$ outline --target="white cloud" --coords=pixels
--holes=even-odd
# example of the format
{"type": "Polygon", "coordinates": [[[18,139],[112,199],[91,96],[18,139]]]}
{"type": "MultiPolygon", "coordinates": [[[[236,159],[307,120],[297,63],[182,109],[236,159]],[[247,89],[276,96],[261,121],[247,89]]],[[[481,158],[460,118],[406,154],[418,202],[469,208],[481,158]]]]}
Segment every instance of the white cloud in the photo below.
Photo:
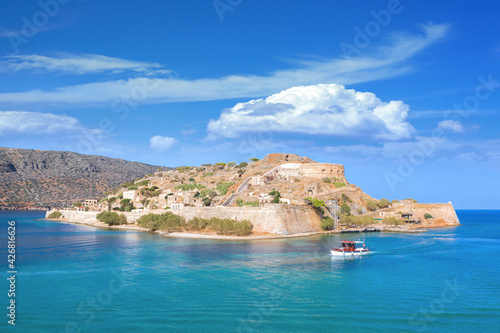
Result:
{"type": "MultiPolygon", "coordinates": [[[[251,98],[270,95],[293,86],[323,83],[351,84],[389,78],[404,74],[414,69],[406,63],[413,57],[446,36],[450,26],[444,24],[438,25],[428,24],[423,27],[423,35],[395,35],[391,40],[392,44],[373,51],[374,57],[363,56],[344,58],[332,58],[319,61],[302,61],[295,64],[293,69],[279,70],[266,75],[234,75],[218,78],[210,78],[190,80],[171,78],[154,79],[136,78],[125,80],[92,83],[62,87],[48,91],[34,90],[23,92],[0,94],[0,103],[16,105],[42,103],[83,106],[108,104],[115,100],[117,96],[129,96],[138,90],[145,93],[141,103],[158,103],[192,101],[203,101],[236,98],[251,98]]],[[[68,64],[67,67],[82,71],[103,68],[109,69],[111,61],[104,60],[104,64],[82,65],[68,64]]],[[[123,60],[118,69],[128,68],[127,61],[123,60]]],[[[43,65],[49,68],[53,65],[43,65]]],[[[64,65],[55,65],[59,68],[64,65]]]]}
{"type": "Polygon", "coordinates": [[[63,131],[69,131],[82,130],[83,128],[77,119],[66,115],[58,115],[50,113],[19,111],[0,111],[0,135],[20,133],[31,134],[51,134],[63,131]]]}
{"type": "Polygon", "coordinates": [[[4,61],[0,61],[0,73],[5,72],[30,71],[47,72],[61,72],[75,74],[82,74],[108,72],[112,72],[116,73],[121,71],[128,70],[145,74],[151,74],[157,71],[162,74],[168,73],[168,70],[162,70],[160,64],[154,63],[132,61],[108,56],[92,54],[63,54],[57,57],[51,57],[39,55],[14,55],[6,56],[4,61]]]}
{"type": "Polygon", "coordinates": [[[438,128],[443,130],[450,131],[457,133],[464,133],[465,131],[463,124],[461,122],[452,120],[447,120],[439,122],[438,127],[438,128]]]}
{"type": "Polygon", "coordinates": [[[169,137],[157,135],[150,138],[150,144],[151,148],[152,148],[159,151],[165,151],[171,148],[176,144],[179,143],[177,142],[179,141],[172,137],[169,137]]]}
{"type": "Polygon", "coordinates": [[[311,86],[301,86],[288,89],[264,99],[252,100],[246,103],[239,103],[231,109],[223,111],[218,120],[211,120],[207,128],[210,137],[223,137],[234,138],[248,132],[281,132],[358,137],[388,140],[397,140],[411,138],[415,130],[406,120],[408,112],[408,106],[400,101],[383,102],[372,93],[360,92],[334,84],[322,84],[311,86]]]}

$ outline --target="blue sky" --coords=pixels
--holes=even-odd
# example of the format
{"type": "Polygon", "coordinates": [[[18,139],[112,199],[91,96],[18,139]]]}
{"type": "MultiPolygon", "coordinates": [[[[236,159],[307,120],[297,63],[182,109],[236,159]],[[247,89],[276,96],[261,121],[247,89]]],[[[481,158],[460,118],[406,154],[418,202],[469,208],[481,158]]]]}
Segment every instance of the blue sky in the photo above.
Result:
{"type": "Polygon", "coordinates": [[[347,179],[377,198],[401,199],[412,197],[422,202],[453,202],[456,208],[499,209],[500,167],[499,103],[500,99],[500,25],[497,18],[500,5],[493,1],[441,3],[433,1],[291,1],[229,0],[211,1],[146,1],[44,0],[1,3],[0,13],[0,146],[8,147],[71,151],[115,157],[158,165],[171,166],[246,160],[273,152],[285,152],[308,156],[318,161],[345,164],[347,179]]]}

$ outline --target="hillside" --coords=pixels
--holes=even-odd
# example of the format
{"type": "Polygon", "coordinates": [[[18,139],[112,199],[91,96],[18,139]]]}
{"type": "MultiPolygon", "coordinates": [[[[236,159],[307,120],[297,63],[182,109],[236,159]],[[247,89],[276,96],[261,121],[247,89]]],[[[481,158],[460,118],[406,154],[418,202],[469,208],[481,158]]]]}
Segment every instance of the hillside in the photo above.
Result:
{"type": "Polygon", "coordinates": [[[102,197],[106,192],[116,188],[119,184],[139,178],[156,171],[159,167],[140,163],[99,156],[83,155],[71,152],[34,150],[26,149],[0,148],[0,209],[47,207],[55,207],[68,205],[74,202],[89,199],[96,199],[102,197]]]}
{"type": "MultiPolygon", "coordinates": [[[[250,163],[222,162],[197,166],[184,166],[166,170],[159,170],[140,179],[122,184],[99,201],[85,202],[78,206],[70,207],[58,212],[63,219],[83,223],[98,223],[97,213],[115,211],[123,215],[125,223],[134,224],[143,216],[151,213],[159,215],[169,211],[187,220],[199,219],[221,219],[248,221],[252,224],[252,232],[279,235],[293,235],[334,229],[369,226],[392,230],[398,225],[403,227],[395,230],[409,230],[413,228],[436,227],[460,224],[451,203],[424,204],[411,199],[398,200],[376,199],[365,193],[359,187],[347,181],[343,164],[321,163],[293,154],[276,153],[267,155],[263,160],[252,159],[250,163]]],[[[193,220],[198,228],[201,224],[200,220],[193,220]]]]}

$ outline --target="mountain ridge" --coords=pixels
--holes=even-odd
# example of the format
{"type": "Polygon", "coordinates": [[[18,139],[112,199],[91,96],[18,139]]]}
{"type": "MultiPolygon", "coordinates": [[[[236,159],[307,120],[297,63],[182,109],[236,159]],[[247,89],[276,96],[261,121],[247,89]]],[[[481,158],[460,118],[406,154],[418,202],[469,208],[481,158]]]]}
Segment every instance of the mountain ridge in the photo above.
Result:
{"type": "Polygon", "coordinates": [[[160,167],[158,166],[95,155],[86,155],[65,151],[56,151],[0,147],[0,209],[23,209],[51,207],[58,207],[70,204],[75,201],[102,197],[108,191],[112,190],[122,183],[133,180],[154,172],[160,167]]]}

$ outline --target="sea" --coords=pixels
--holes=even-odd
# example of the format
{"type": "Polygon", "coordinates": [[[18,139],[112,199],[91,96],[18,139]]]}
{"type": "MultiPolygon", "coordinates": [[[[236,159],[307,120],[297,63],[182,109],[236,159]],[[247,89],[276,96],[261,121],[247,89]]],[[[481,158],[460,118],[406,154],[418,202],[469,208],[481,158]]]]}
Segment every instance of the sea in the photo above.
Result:
{"type": "Polygon", "coordinates": [[[1,315],[0,332],[337,332],[500,332],[500,210],[457,210],[461,226],[436,229],[416,234],[390,233],[345,234],[266,240],[230,241],[169,238],[146,232],[110,230],[75,224],[42,220],[45,213],[36,211],[0,211],[0,285],[1,315]],[[361,258],[331,258],[328,250],[342,240],[357,240],[361,238],[374,253],[361,258]],[[9,231],[15,243],[15,260],[9,254],[9,231]],[[9,230],[9,222],[16,227],[9,230]]]}

